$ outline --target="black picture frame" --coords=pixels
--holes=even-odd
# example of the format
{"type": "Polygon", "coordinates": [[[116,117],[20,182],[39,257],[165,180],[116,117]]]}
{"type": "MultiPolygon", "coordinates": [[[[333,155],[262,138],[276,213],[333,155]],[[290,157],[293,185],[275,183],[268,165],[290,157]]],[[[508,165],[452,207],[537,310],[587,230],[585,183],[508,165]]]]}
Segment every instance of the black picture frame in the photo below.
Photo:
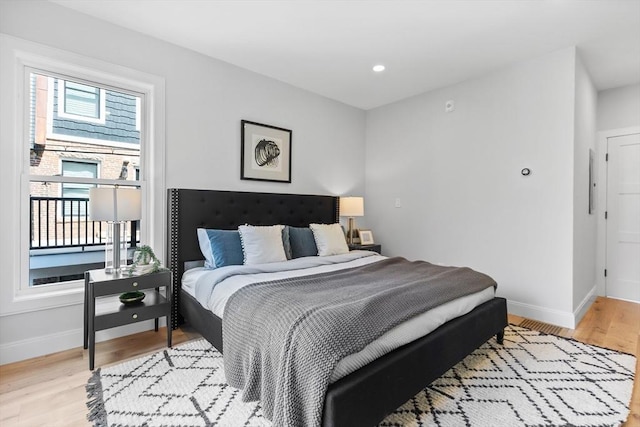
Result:
{"type": "Polygon", "coordinates": [[[248,180],[266,181],[291,183],[291,175],[292,163],[291,158],[292,148],[292,131],[287,129],[241,119],[241,180],[248,180]]]}

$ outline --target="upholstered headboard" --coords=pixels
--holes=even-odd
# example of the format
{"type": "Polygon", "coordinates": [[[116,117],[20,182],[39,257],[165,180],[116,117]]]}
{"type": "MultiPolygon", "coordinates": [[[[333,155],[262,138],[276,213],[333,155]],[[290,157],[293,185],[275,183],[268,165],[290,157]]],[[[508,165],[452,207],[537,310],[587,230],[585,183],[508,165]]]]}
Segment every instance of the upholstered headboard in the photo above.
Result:
{"type": "Polygon", "coordinates": [[[311,223],[333,223],[338,222],[339,198],[332,196],[264,193],[185,189],[168,189],[168,226],[167,263],[173,274],[173,328],[177,327],[181,277],[185,270],[185,263],[203,259],[197,239],[197,228],[226,229],[235,229],[242,224],[261,225],[269,225],[280,224],[306,228],[311,223]]]}

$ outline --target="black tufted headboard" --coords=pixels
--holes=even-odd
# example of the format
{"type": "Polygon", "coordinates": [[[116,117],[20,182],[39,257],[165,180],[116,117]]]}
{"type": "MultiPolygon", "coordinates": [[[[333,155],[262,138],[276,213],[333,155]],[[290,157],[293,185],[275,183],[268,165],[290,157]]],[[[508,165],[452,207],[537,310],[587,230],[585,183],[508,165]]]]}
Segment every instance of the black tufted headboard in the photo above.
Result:
{"type": "Polygon", "coordinates": [[[311,223],[333,223],[338,222],[339,197],[329,196],[284,194],[184,189],[168,189],[168,226],[167,263],[173,274],[173,328],[178,326],[178,309],[181,277],[185,270],[185,263],[204,259],[199,247],[196,228],[235,229],[242,224],[261,225],[269,225],[280,224],[306,228],[311,223]]]}

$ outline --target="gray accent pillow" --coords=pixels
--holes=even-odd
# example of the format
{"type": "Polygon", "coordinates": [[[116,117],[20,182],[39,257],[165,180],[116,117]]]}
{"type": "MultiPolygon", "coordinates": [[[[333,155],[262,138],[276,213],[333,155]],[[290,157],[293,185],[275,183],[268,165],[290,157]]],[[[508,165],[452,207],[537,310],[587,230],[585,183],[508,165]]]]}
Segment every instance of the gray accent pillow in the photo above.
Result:
{"type": "Polygon", "coordinates": [[[291,254],[292,258],[298,258],[308,256],[317,256],[318,252],[313,233],[311,229],[306,227],[289,227],[289,238],[291,249],[291,254]]]}
{"type": "Polygon", "coordinates": [[[287,260],[288,260],[292,259],[292,253],[291,248],[289,231],[290,227],[288,226],[284,226],[282,232],[282,237],[283,245],[285,253],[287,260]]]}

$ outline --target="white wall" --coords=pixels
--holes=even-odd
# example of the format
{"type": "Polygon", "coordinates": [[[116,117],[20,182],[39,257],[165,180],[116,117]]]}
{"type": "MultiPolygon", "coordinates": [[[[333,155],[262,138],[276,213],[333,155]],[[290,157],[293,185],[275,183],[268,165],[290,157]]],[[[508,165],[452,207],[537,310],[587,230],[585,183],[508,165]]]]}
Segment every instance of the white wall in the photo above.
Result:
{"type": "Polygon", "coordinates": [[[598,96],[597,119],[597,130],[602,131],[614,129],[620,129],[629,127],[640,126],[640,84],[636,84],[607,90],[599,91],[598,96]]]}
{"type": "MultiPolygon", "coordinates": [[[[45,1],[25,2],[0,2],[0,32],[9,35],[155,75],[164,78],[166,86],[166,187],[174,187],[317,194],[362,194],[364,190],[364,146],[365,112],[156,39],[145,36],[75,12],[45,1]],[[291,184],[240,181],[240,119],[245,119],[292,129],[292,155],[293,167],[291,184]]],[[[82,345],[82,294],[78,293],[75,303],[68,306],[25,312],[0,313],[0,364],[82,345]]],[[[0,261],[0,269],[4,272],[0,287],[1,298],[11,298],[16,279],[10,259],[3,257],[0,261]]],[[[3,175],[0,191],[5,206],[17,206],[14,190],[18,177],[10,177],[5,180],[3,175]]],[[[15,243],[2,238],[0,254],[15,253],[15,243]]],[[[16,141],[4,137],[0,142],[3,151],[16,141]]],[[[10,216],[3,210],[0,217],[5,224],[10,216]]]]}
{"type": "Polygon", "coordinates": [[[510,312],[565,326],[573,325],[573,198],[575,49],[571,48],[518,64],[476,79],[440,89],[367,112],[366,181],[366,219],[387,255],[398,255],[450,265],[466,265],[491,275],[498,281],[498,295],[508,298],[510,312]],[[446,100],[455,100],[455,112],[445,113],[446,100]],[[524,167],[532,169],[531,175],[525,178],[520,172],[524,167]],[[394,208],[395,198],[400,198],[402,208],[394,208]]]}
{"type": "MultiPolygon", "coordinates": [[[[574,147],[573,181],[574,188],[573,199],[573,303],[572,307],[577,322],[583,316],[596,294],[596,277],[597,211],[589,214],[588,210],[589,202],[589,151],[593,149],[594,155],[593,173],[597,172],[596,143],[596,131],[597,93],[589,75],[579,57],[576,55],[575,86],[574,147]]],[[[596,198],[596,191],[592,193],[596,198]]]]}

